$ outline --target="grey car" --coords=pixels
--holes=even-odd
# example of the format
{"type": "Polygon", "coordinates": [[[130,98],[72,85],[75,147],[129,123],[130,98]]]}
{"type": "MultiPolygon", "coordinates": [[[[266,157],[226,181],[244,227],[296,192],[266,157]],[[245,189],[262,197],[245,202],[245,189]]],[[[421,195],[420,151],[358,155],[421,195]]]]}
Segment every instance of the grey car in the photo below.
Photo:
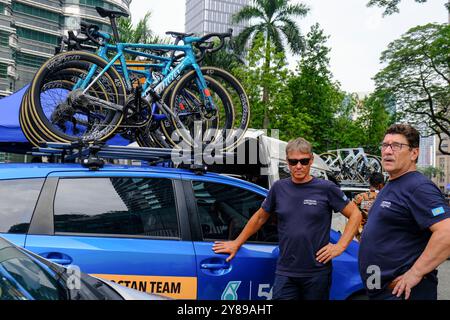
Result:
{"type": "Polygon", "coordinates": [[[0,238],[0,300],[165,300],[168,298],[157,295],[143,293],[102,279],[96,278],[80,272],[75,268],[66,268],[49,261],[22,248],[16,246],[7,240],[0,238]]]}

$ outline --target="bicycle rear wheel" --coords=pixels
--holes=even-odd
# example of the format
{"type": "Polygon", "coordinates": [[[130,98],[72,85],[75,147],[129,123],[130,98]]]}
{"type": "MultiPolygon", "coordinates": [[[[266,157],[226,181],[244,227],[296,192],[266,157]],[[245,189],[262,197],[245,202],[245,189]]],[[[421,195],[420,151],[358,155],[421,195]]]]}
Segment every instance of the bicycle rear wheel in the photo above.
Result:
{"type": "Polygon", "coordinates": [[[333,153],[326,152],[319,155],[322,160],[324,160],[325,164],[330,167],[330,169],[336,168],[337,169],[336,165],[337,155],[333,153]]]}
{"type": "MultiPolygon", "coordinates": [[[[33,145],[38,146],[42,142],[55,140],[53,136],[49,136],[48,132],[46,132],[46,128],[41,126],[35,119],[32,114],[31,110],[30,93],[30,87],[24,95],[22,100],[19,117],[19,121],[22,129],[26,137],[33,145]]],[[[54,79],[60,79],[51,85],[62,89],[63,88],[69,88],[74,85],[73,80],[71,83],[71,78],[76,75],[85,71],[77,69],[65,69],[58,72],[56,72],[54,79]]]]}
{"type": "Polygon", "coordinates": [[[381,161],[377,156],[367,154],[366,157],[367,159],[365,160],[362,158],[358,160],[357,165],[357,169],[363,180],[363,182],[368,182],[371,175],[372,174],[376,172],[382,172],[382,168],[381,161]]]}
{"type": "Polygon", "coordinates": [[[30,87],[30,98],[28,108],[28,114],[31,124],[39,129],[51,141],[69,142],[77,140],[92,141],[104,140],[111,136],[122,120],[123,114],[118,106],[124,106],[126,94],[125,86],[121,77],[114,68],[105,69],[107,62],[95,55],[90,53],[73,51],[60,54],[45,63],[38,71],[30,87]],[[85,77],[89,77],[89,81],[84,81],[85,77]]]}

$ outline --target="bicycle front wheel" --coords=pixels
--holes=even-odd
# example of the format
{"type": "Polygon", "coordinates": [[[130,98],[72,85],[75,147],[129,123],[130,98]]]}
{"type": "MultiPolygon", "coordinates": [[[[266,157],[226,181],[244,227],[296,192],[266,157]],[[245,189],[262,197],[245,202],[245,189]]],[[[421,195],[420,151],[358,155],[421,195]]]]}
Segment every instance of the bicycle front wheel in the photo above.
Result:
{"type": "Polygon", "coordinates": [[[231,129],[234,121],[234,112],[231,98],[224,87],[215,80],[209,77],[204,77],[208,87],[207,90],[202,90],[197,77],[195,73],[189,73],[181,78],[177,83],[173,89],[165,92],[168,96],[170,101],[169,105],[177,118],[162,122],[161,128],[168,142],[175,147],[187,147],[197,145],[213,145],[223,143],[226,133],[226,129],[231,129]],[[188,132],[183,131],[179,122],[181,122],[188,132]]]}
{"type": "Polygon", "coordinates": [[[231,129],[228,131],[224,145],[224,150],[231,150],[236,147],[243,137],[248,127],[251,113],[249,100],[244,88],[240,82],[230,73],[222,69],[215,67],[205,66],[201,67],[201,71],[204,76],[215,80],[223,86],[232,100],[234,117],[234,122],[231,129]]]}

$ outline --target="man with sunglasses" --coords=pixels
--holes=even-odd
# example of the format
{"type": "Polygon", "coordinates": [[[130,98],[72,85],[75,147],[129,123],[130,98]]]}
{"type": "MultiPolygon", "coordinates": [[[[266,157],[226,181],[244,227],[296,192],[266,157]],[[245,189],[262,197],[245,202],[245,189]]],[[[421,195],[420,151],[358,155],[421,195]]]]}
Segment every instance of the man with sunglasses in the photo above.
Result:
{"type": "Polygon", "coordinates": [[[261,207],[250,219],[241,233],[234,241],[223,242],[217,241],[213,246],[214,253],[229,253],[228,262],[234,257],[239,249],[251,236],[257,232],[272,215],[276,215],[278,223],[279,246],[280,252],[277,264],[273,292],[273,298],[279,300],[328,300],[331,283],[331,260],[343,253],[354,237],[362,218],[361,214],[356,205],[347,198],[337,185],[329,181],[312,177],[310,171],[314,157],[310,143],[301,137],[289,142],[286,147],[286,156],[291,174],[290,178],[279,180],[273,185],[261,207]],[[329,244],[332,214],[333,210],[337,212],[342,212],[349,220],[343,234],[338,243],[334,244],[329,244]]]}
{"type": "Polygon", "coordinates": [[[382,166],[389,176],[389,180],[385,187],[381,190],[371,208],[367,223],[362,234],[359,256],[360,272],[370,298],[381,300],[399,300],[403,299],[422,300],[437,300],[437,267],[450,256],[450,209],[447,205],[439,189],[427,178],[416,170],[416,164],[419,154],[419,144],[420,136],[417,130],[410,125],[402,124],[395,124],[387,129],[381,146],[382,166]]]}

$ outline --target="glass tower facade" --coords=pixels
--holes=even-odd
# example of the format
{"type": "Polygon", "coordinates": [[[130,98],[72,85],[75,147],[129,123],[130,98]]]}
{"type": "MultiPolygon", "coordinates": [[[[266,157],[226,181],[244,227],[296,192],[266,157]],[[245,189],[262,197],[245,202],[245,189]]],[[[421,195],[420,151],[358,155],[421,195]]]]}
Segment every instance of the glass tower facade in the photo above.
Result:
{"type": "Polygon", "coordinates": [[[132,0],[0,0],[0,97],[9,95],[18,90],[31,81],[38,67],[55,53],[55,48],[58,44],[58,37],[64,34],[67,30],[78,29],[81,20],[98,24],[102,30],[110,31],[109,20],[100,17],[95,10],[95,5],[106,9],[123,11],[129,13],[129,5],[132,0]]]}
{"type": "Polygon", "coordinates": [[[213,32],[226,32],[229,28],[233,28],[233,36],[237,36],[248,23],[232,24],[231,20],[233,15],[243,7],[249,4],[249,0],[186,0],[185,31],[189,33],[191,32],[200,35],[213,32]]]}

